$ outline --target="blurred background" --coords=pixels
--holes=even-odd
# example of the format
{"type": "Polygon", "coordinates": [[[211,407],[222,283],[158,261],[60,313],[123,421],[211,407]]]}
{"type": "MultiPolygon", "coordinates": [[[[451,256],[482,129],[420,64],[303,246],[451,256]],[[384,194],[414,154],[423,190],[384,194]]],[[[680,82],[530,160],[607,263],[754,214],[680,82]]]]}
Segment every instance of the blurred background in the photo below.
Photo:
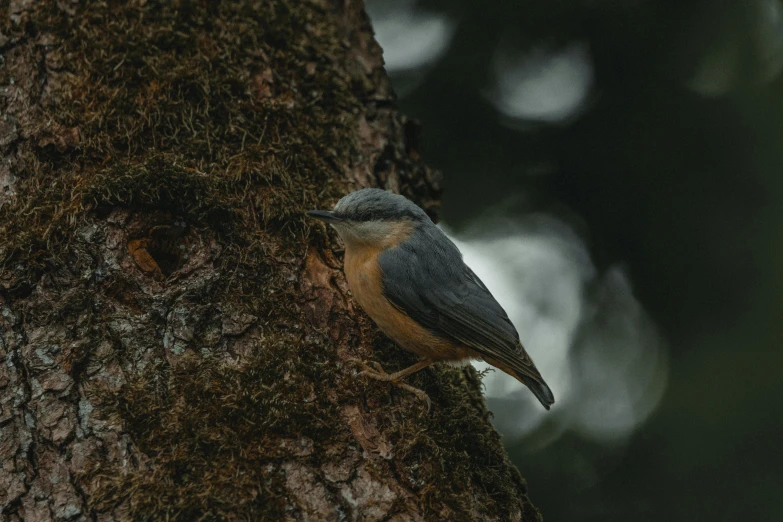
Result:
{"type": "Polygon", "coordinates": [[[683,0],[451,0],[445,1],[367,0],[368,9],[403,111],[422,122],[424,159],[445,174],[441,227],[458,243],[469,263],[505,307],[558,400],[550,413],[544,412],[528,392],[498,371],[484,379],[489,405],[511,455],[529,483],[531,498],[548,521],[782,521],[783,517],[783,272],[783,5],[780,0],[693,1],[683,0]]]}

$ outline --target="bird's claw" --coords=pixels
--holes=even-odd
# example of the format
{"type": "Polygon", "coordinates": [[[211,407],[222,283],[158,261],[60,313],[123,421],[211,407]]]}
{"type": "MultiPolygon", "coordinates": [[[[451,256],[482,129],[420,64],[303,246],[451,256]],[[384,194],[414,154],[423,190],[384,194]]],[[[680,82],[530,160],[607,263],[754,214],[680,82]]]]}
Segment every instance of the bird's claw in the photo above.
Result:
{"type": "Polygon", "coordinates": [[[372,375],[373,377],[376,375],[383,376],[388,375],[383,369],[379,363],[373,361],[369,364],[363,360],[352,358],[347,361],[358,366],[364,369],[357,375],[372,375]]]}
{"type": "Polygon", "coordinates": [[[417,398],[425,403],[427,407],[427,413],[429,413],[431,409],[431,400],[426,392],[420,389],[404,383],[398,382],[393,382],[394,385],[401,388],[406,390],[414,394],[417,398]]]}
{"type": "Polygon", "coordinates": [[[395,378],[394,374],[388,374],[379,363],[372,361],[368,363],[359,359],[351,359],[348,361],[361,367],[363,369],[357,375],[357,377],[366,377],[385,382],[388,382],[397,387],[410,392],[425,403],[427,407],[427,414],[431,409],[431,401],[428,395],[422,390],[406,383],[402,382],[399,378],[395,378]]]}

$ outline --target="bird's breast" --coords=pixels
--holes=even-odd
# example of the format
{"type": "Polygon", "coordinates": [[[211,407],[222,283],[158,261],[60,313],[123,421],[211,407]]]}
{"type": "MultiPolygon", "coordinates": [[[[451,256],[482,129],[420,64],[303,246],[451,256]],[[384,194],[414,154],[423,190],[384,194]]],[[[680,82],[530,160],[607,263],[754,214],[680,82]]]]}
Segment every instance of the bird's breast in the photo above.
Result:
{"type": "Polygon", "coordinates": [[[393,307],[383,295],[382,273],[378,261],[379,249],[366,246],[347,247],[345,259],[345,272],[347,281],[355,299],[370,317],[377,322],[394,311],[393,307]]]}
{"type": "Polygon", "coordinates": [[[383,274],[377,259],[382,249],[364,246],[346,248],[344,269],[349,286],[355,299],[387,336],[409,351],[434,360],[459,360],[475,356],[470,350],[434,334],[409,316],[396,308],[385,296],[383,290],[383,274]]]}

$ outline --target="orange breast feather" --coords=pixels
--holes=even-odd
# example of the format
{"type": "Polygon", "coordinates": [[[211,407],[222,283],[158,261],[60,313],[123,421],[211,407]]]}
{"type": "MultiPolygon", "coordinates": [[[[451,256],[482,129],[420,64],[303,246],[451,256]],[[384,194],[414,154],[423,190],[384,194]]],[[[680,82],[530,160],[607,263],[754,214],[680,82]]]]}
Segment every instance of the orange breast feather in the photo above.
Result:
{"type": "Polygon", "coordinates": [[[350,288],[356,300],[365,311],[376,323],[386,335],[407,350],[432,360],[459,360],[478,356],[469,349],[444,338],[437,336],[391,304],[383,294],[382,273],[377,259],[382,249],[361,245],[346,245],[345,273],[350,288]]]}

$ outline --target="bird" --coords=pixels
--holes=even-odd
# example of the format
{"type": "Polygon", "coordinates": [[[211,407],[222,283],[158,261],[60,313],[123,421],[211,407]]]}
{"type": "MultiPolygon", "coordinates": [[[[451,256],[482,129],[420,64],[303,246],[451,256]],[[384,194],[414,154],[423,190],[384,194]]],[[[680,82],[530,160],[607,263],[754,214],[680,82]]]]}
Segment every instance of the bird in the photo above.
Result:
{"type": "Polygon", "coordinates": [[[420,362],[388,375],[379,364],[356,361],[365,369],[360,374],[377,380],[390,382],[414,393],[430,405],[429,397],[421,390],[401,381],[406,377],[437,362],[462,363],[471,360],[482,360],[513,377],[529,388],[545,409],[549,410],[555,397],[522,344],[516,330],[505,311],[480,279],[466,264],[459,249],[419,206],[401,195],[375,188],[364,188],[350,193],[341,198],[332,210],[311,210],[308,215],[334,227],[345,245],[344,271],[348,285],[355,300],[385,334],[403,348],[419,356],[420,362]]]}

